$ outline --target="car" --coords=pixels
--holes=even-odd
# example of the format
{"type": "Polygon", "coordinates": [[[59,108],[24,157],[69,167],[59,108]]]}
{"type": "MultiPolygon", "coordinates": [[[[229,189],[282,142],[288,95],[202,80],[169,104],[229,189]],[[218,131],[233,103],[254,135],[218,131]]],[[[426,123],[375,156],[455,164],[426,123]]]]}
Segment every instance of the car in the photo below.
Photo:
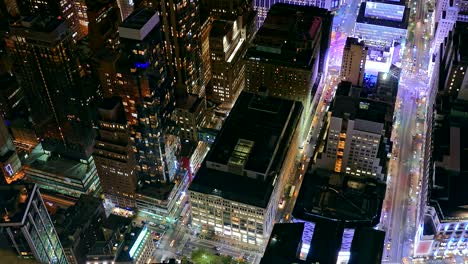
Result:
{"type": "Polygon", "coordinates": [[[174,247],[175,241],[176,240],[172,240],[170,244],[170,247],[174,247]]]}
{"type": "Polygon", "coordinates": [[[213,249],[216,249],[214,250],[219,251],[221,248],[217,246],[213,247],[213,249]]]}
{"type": "Polygon", "coordinates": [[[278,207],[281,209],[283,209],[285,205],[285,201],[284,198],[281,198],[280,202],[278,207]]]}

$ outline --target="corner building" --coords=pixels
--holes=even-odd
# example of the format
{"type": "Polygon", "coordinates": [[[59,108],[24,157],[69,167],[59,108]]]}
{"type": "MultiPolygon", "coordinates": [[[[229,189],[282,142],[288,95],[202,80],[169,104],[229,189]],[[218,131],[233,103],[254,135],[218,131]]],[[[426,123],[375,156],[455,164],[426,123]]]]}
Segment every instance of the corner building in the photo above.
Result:
{"type": "Polygon", "coordinates": [[[298,149],[298,127],[302,111],[302,104],[298,102],[275,97],[261,96],[246,92],[242,92],[197,174],[189,189],[189,199],[192,211],[192,220],[194,225],[203,227],[202,229],[214,231],[216,235],[232,239],[244,246],[248,245],[255,249],[261,249],[267,240],[277,216],[278,203],[284,187],[294,168],[294,158],[298,149]]]}

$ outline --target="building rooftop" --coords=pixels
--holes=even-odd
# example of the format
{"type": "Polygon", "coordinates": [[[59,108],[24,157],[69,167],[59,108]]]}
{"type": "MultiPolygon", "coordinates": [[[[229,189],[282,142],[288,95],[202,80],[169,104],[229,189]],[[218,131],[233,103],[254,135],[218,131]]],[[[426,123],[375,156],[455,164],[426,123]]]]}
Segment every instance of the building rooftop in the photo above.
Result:
{"type": "Polygon", "coordinates": [[[143,185],[142,186],[138,188],[137,193],[151,198],[159,200],[164,201],[168,199],[173,189],[175,184],[173,182],[167,183],[156,182],[152,182],[150,183],[143,183],[143,185]]]}
{"type": "Polygon", "coordinates": [[[38,187],[34,184],[14,184],[10,185],[0,185],[0,227],[5,226],[21,226],[26,216],[28,209],[31,204],[31,202],[36,194],[36,191],[38,187]]]}
{"type": "Polygon", "coordinates": [[[85,3],[88,10],[93,10],[98,11],[108,6],[112,6],[115,1],[113,0],[86,0],[85,3]]]}
{"type": "Polygon", "coordinates": [[[64,19],[52,17],[44,17],[36,16],[34,17],[25,17],[19,22],[12,25],[11,30],[13,32],[12,35],[16,35],[21,36],[26,38],[28,43],[43,45],[52,45],[58,41],[60,41],[66,37],[71,36],[66,23],[64,19]]]}
{"type": "Polygon", "coordinates": [[[72,180],[81,181],[86,178],[86,175],[92,170],[93,170],[92,166],[77,161],[54,155],[50,155],[45,152],[42,148],[41,144],[38,144],[29,155],[23,164],[25,165],[25,169],[26,173],[34,171],[39,171],[43,174],[48,174],[49,177],[63,178],[66,181],[72,179],[72,180]]]}
{"type": "Polygon", "coordinates": [[[212,23],[212,27],[210,33],[210,37],[216,37],[214,38],[226,36],[232,29],[233,25],[233,21],[221,20],[214,20],[212,23]]]}
{"type": "Polygon", "coordinates": [[[122,106],[121,98],[119,97],[113,97],[109,98],[104,98],[99,104],[97,108],[99,119],[103,121],[107,121],[116,123],[125,124],[127,123],[124,110],[122,106]]]}
{"type": "Polygon", "coordinates": [[[194,94],[189,94],[185,96],[178,96],[176,99],[176,108],[185,110],[191,113],[194,113],[199,112],[203,104],[204,99],[194,94]]]}
{"type": "Polygon", "coordinates": [[[159,15],[155,10],[147,8],[137,9],[126,18],[119,26],[119,32],[120,38],[131,39],[141,41],[158,25],[159,21],[159,15]]]}
{"type": "Polygon", "coordinates": [[[350,120],[360,119],[380,123],[384,123],[385,119],[388,109],[388,105],[364,98],[359,98],[347,96],[337,96],[334,101],[332,111],[332,116],[337,117],[343,118],[348,115],[350,120]]]}
{"type": "Polygon", "coordinates": [[[157,15],[157,11],[150,9],[143,8],[145,9],[140,9],[136,10],[129,15],[121,24],[120,27],[139,29],[143,28],[151,19],[154,15],[157,15]]]}
{"type": "MultiPolygon", "coordinates": [[[[370,24],[375,25],[402,29],[406,29],[408,28],[409,20],[410,9],[408,8],[404,8],[403,17],[402,15],[402,20],[399,21],[395,20],[384,19],[372,16],[366,16],[366,9],[367,3],[373,3],[368,1],[366,2],[362,2],[359,11],[356,21],[356,23],[370,24]]],[[[393,4],[393,2],[389,1],[387,2],[389,2],[393,4]]],[[[396,3],[397,6],[398,2],[394,2],[396,3]]]]}
{"type": "Polygon", "coordinates": [[[320,48],[322,26],[324,27],[322,15],[322,9],[310,6],[297,6],[285,4],[275,4],[270,9],[263,25],[257,32],[253,41],[253,45],[249,48],[245,57],[254,60],[263,60],[288,66],[308,69],[311,68],[315,59],[315,49],[320,48]],[[305,47],[304,42],[311,43],[305,47]]]}
{"type": "Polygon", "coordinates": [[[385,196],[386,184],[374,178],[361,178],[348,175],[335,173],[324,169],[317,169],[306,174],[300,189],[293,213],[294,218],[314,222],[321,219],[337,221],[345,221],[345,227],[368,226],[376,225],[379,221],[382,203],[385,196]]]}
{"type": "Polygon", "coordinates": [[[129,226],[131,225],[133,219],[125,217],[113,214],[110,214],[106,220],[104,221],[103,226],[105,228],[116,231],[119,230],[124,230],[129,226]]]}
{"type": "Polygon", "coordinates": [[[300,118],[302,110],[302,103],[274,97],[265,97],[242,91],[221,130],[190,187],[191,190],[206,193],[214,193],[225,198],[263,207],[267,205],[272,189],[272,183],[274,176],[280,170],[289,145],[300,118]],[[216,168],[230,168],[223,171],[216,168]]]}
{"type": "Polygon", "coordinates": [[[382,3],[396,5],[406,5],[406,1],[404,0],[369,0],[366,2],[371,2],[382,3]]]}
{"type": "Polygon", "coordinates": [[[62,244],[65,248],[74,242],[73,237],[77,231],[79,232],[85,229],[84,227],[88,225],[89,221],[92,221],[96,218],[93,218],[96,214],[100,212],[104,215],[104,210],[102,207],[102,201],[98,198],[93,197],[88,195],[81,195],[79,200],[75,205],[70,207],[65,210],[58,211],[54,216],[53,214],[54,225],[59,236],[62,244]]]}
{"type": "Polygon", "coordinates": [[[269,241],[262,259],[260,263],[262,264],[283,263],[300,263],[299,257],[299,253],[302,246],[302,238],[304,230],[304,223],[287,223],[285,224],[275,224],[271,233],[269,241]]]}

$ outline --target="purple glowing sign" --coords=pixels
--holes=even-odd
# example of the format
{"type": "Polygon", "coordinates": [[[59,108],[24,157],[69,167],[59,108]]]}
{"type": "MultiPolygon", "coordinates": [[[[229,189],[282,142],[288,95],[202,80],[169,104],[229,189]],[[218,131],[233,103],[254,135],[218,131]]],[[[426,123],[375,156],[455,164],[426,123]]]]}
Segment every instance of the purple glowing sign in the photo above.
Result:
{"type": "Polygon", "coordinates": [[[150,63],[148,62],[142,63],[136,62],[135,65],[135,67],[141,69],[145,69],[149,67],[150,63]]]}

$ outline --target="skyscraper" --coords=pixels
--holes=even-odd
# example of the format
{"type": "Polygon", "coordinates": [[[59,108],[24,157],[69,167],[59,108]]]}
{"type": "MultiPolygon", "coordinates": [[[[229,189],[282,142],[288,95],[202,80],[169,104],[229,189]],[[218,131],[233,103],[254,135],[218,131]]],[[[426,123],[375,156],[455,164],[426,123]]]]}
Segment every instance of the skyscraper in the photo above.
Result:
{"type": "Polygon", "coordinates": [[[119,8],[117,4],[116,0],[85,0],[88,25],[89,42],[91,50],[96,53],[102,49],[107,48],[112,51],[117,50],[119,42],[118,39],[118,26],[122,21],[119,8]]]}
{"type": "Polygon", "coordinates": [[[93,156],[103,192],[106,198],[110,200],[113,204],[122,208],[135,208],[135,193],[137,186],[137,177],[135,169],[136,164],[127,122],[125,118],[125,114],[121,102],[121,98],[105,98],[98,108],[98,136],[95,144],[93,156]]]}
{"type": "Polygon", "coordinates": [[[75,1],[71,0],[50,0],[46,1],[36,0],[11,0],[16,2],[20,15],[24,17],[29,16],[47,16],[58,17],[66,21],[67,25],[71,32],[73,40],[77,40],[81,39],[85,35],[81,34],[84,32],[80,28],[80,24],[78,15],[76,9],[75,5],[75,1]]]}
{"type": "Polygon", "coordinates": [[[0,242],[3,248],[7,248],[16,253],[18,257],[28,259],[34,259],[41,263],[68,264],[67,260],[53,224],[42,199],[37,185],[31,184],[16,185],[0,186],[0,206],[5,209],[0,212],[1,217],[0,220],[0,242]]]}
{"type": "Polygon", "coordinates": [[[163,0],[153,0],[151,1],[142,1],[142,5],[152,6],[157,8],[161,17],[161,25],[164,41],[167,61],[170,71],[170,76],[175,78],[177,90],[183,93],[190,93],[202,96],[206,93],[201,82],[202,67],[201,50],[201,27],[199,13],[199,0],[189,1],[163,0]]]}
{"type": "Polygon", "coordinates": [[[242,59],[247,45],[246,40],[241,33],[242,28],[237,20],[215,20],[212,24],[210,35],[210,42],[209,44],[211,56],[212,88],[212,99],[219,102],[225,107],[230,109],[238,96],[245,86],[245,63],[242,59]]]}
{"type": "Polygon", "coordinates": [[[86,65],[81,65],[75,52],[71,34],[63,20],[52,18],[29,17],[21,20],[21,25],[12,27],[10,34],[6,40],[8,53],[12,59],[13,69],[25,94],[31,114],[34,130],[41,141],[45,150],[50,151],[80,159],[86,159],[90,156],[94,134],[91,128],[93,116],[92,104],[98,95],[97,86],[87,82],[86,65]]]}
{"type": "Polygon", "coordinates": [[[356,86],[362,86],[363,83],[365,66],[367,54],[367,48],[364,43],[355,38],[347,38],[345,47],[344,48],[342,64],[341,69],[341,80],[352,82],[351,83],[356,86]]]}
{"type": "Polygon", "coordinates": [[[177,145],[176,140],[164,133],[166,122],[174,106],[174,94],[171,79],[167,77],[166,66],[163,49],[163,43],[160,32],[161,26],[158,14],[153,9],[140,9],[133,12],[119,27],[121,46],[121,56],[118,63],[117,83],[113,91],[107,91],[107,94],[118,96],[122,98],[127,120],[131,130],[131,134],[139,173],[141,177],[157,181],[167,182],[173,179],[175,172],[175,149],[177,145]]]}
{"type": "Polygon", "coordinates": [[[271,95],[302,102],[304,109],[304,114],[301,121],[303,130],[300,136],[301,140],[305,140],[307,129],[312,121],[313,99],[326,64],[325,60],[330,39],[331,25],[331,15],[327,10],[314,7],[289,5],[285,4],[276,4],[270,9],[265,22],[256,34],[245,56],[246,64],[246,79],[245,90],[251,92],[258,93],[265,87],[271,95]]]}
{"type": "Polygon", "coordinates": [[[442,0],[437,2],[435,9],[435,23],[436,25],[434,35],[434,39],[433,46],[434,52],[438,52],[439,45],[444,41],[445,37],[447,37],[450,31],[452,31],[456,22],[458,18],[459,6],[459,1],[455,0],[442,0]]]}

